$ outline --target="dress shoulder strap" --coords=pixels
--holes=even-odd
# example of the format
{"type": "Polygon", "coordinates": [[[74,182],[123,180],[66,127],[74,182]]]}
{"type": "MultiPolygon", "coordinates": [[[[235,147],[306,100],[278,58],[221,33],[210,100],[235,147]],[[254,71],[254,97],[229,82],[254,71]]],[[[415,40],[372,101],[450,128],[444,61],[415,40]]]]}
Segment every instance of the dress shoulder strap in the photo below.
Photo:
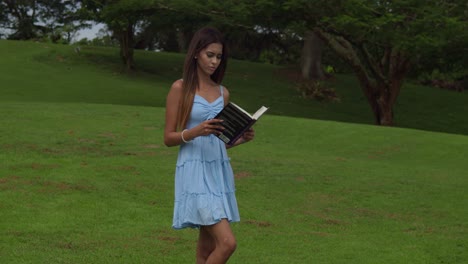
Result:
{"type": "Polygon", "coordinates": [[[224,88],[221,84],[220,86],[220,90],[221,96],[223,96],[224,88]]]}

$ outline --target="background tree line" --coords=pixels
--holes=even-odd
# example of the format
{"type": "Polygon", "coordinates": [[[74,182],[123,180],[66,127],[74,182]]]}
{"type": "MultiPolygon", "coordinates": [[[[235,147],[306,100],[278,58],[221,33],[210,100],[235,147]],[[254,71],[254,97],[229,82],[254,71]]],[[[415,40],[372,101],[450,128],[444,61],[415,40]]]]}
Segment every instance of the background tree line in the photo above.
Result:
{"type": "MultiPolygon", "coordinates": [[[[208,0],[203,2],[186,0],[10,0],[0,1],[0,26],[8,31],[2,33],[4,38],[19,40],[47,40],[56,43],[70,43],[78,30],[90,26],[90,22],[105,24],[110,35],[91,40],[91,44],[115,45],[119,47],[122,62],[128,70],[134,70],[138,64],[133,57],[133,49],[160,50],[176,52],[184,52],[193,33],[202,25],[213,25],[225,32],[232,58],[273,63],[300,65],[302,77],[317,87],[327,76],[324,65],[332,71],[346,70],[355,74],[373,112],[377,125],[393,125],[393,108],[404,82],[408,77],[419,78],[421,82],[462,91],[466,85],[468,57],[468,2],[459,0],[450,1],[438,0],[430,1],[408,0],[383,1],[375,0],[260,0],[256,1],[242,0],[208,0]]],[[[89,43],[84,39],[81,44],[89,43]]]]}

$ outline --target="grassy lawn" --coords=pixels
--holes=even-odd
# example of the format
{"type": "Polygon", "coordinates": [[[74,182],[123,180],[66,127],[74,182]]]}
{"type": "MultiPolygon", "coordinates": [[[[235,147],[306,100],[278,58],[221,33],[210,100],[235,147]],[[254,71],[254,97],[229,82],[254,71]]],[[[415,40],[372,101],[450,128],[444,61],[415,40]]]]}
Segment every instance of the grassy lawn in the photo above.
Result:
{"type": "MultiPolygon", "coordinates": [[[[272,106],[271,111],[256,124],[257,137],[254,142],[229,150],[236,177],[237,195],[242,219],[233,228],[238,240],[238,249],[229,263],[467,263],[468,259],[467,163],[468,141],[465,117],[454,109],[463,110],[466,95],[409,85],[403,92],[396,110],[398,123],[411,125],[393,128],[373,127],[370,115],[358,92],[352,77],[342,76],[336,80],[336,87],[342,97],[341,103],[317,103],[300,98],[287,80],[280,78],[279,67],[236,61],[232,61],[226,81],[233,100],[254,110],[261,104],[272,106]],[[434,108],[423,106],[433,102],[434,108]]],[[[177,148],[167,148],[162,143],[165,96],[171,82],[180,75],[178,69],[183,55],[137,53],[141,71],[130,75],[122,74],[113,49],[82,49],[81,55],[74,54],[72,47],[23,42],[0,41],[0,49],[5,56],[0,62],[0,121],[0,263],[193,263],[197,230],[171,230],[173,198],[173,178],[177,148]]]]}

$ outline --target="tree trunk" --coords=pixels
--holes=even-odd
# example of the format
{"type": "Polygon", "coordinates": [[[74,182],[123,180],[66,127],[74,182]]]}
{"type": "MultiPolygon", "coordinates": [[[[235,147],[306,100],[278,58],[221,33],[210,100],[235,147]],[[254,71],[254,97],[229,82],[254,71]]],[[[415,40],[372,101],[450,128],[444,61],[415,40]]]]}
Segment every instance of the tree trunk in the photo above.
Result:
{"type": "Polygon", "coordinates": [[[305,38],[301,56],[301,63],[302,77],[307,80],[319,80],[324,79],[324,74],[322,66],[322,58],[323,42],[313,31],[309,31],[305,33],[305,38]]]}
{"type": "Polygon", "coordinates": [[[389,99],[389,87],[385,87],[386,85],[382,83],[373,83],[366,81],[360,85],[368,88],[363,89],[369,104],[374,115],[375,123],[378,125],[389,126],[393,126],[393,105],[389,99]]]}
{"type": "Polygon", "coordinates": [[[126,69],[129,71],[135,70],[133,52],[134,52],[133,47],[134,38],[133,31],[133,24],[128,24],[125,30],[122,30],[117,32],[120,45],[120,55],[123,62],[126,66],[126,69]]]}
{"type": "Polygon", "coordinates": [[[400,51],[389,48],[385,50],[381,61],[376,61],[366,49],[363,44],[360,46],[352,44],[343,37],[332,35],[318,28],[313,31],[323,40],[344,60],[351,66],[357,77],[361,87],[369,103],[374,114],[376,125],[392,126],[394,124],[393,117],[393,107],[402,87],[404,78],[409,69],[409,59],[400,51]]]}
{"type": "MultiPolygon", "coordinates": [[[[385,126],[392,126],[393,124],[393,104],[390,102],[388,94],[385,92],[381,94],[380,95],[376,100],[378,107],[377,111],[375,112],[374,113],[376,121],[377,124],[385,126]]],[[[386,89],[378,89],[381,91],[386,91],[386,89]]]]}

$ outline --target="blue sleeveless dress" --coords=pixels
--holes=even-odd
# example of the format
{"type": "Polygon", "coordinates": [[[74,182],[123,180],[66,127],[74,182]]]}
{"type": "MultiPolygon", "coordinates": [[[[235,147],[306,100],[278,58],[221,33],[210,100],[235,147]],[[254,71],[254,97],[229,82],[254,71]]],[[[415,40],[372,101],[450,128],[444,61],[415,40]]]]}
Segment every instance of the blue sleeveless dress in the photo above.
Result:
{"type": "MultiPolygon", "coordinates": [[[[180,229],[188,227],[197,228],[201,226],[210,225],[217,223],[224,218],[231,222],[238,222],[240,219],[235,193],[234,175],[230,164],[230,160],[227,154],[225,143],[213,135],[196,137],[188,143],[183,143],[180,147],[177,160],[175,176],[175,196],[173,222],[173,228],[180,229]]],[[[221,86],[221,96],[211,103],[207,101],[199,95],[195,95],[191,114],[187,125],[187,129],[194,127],[206,120],[214,118],[217,113],[221,111],[224,106],[223,87],[221,86]]]]}

